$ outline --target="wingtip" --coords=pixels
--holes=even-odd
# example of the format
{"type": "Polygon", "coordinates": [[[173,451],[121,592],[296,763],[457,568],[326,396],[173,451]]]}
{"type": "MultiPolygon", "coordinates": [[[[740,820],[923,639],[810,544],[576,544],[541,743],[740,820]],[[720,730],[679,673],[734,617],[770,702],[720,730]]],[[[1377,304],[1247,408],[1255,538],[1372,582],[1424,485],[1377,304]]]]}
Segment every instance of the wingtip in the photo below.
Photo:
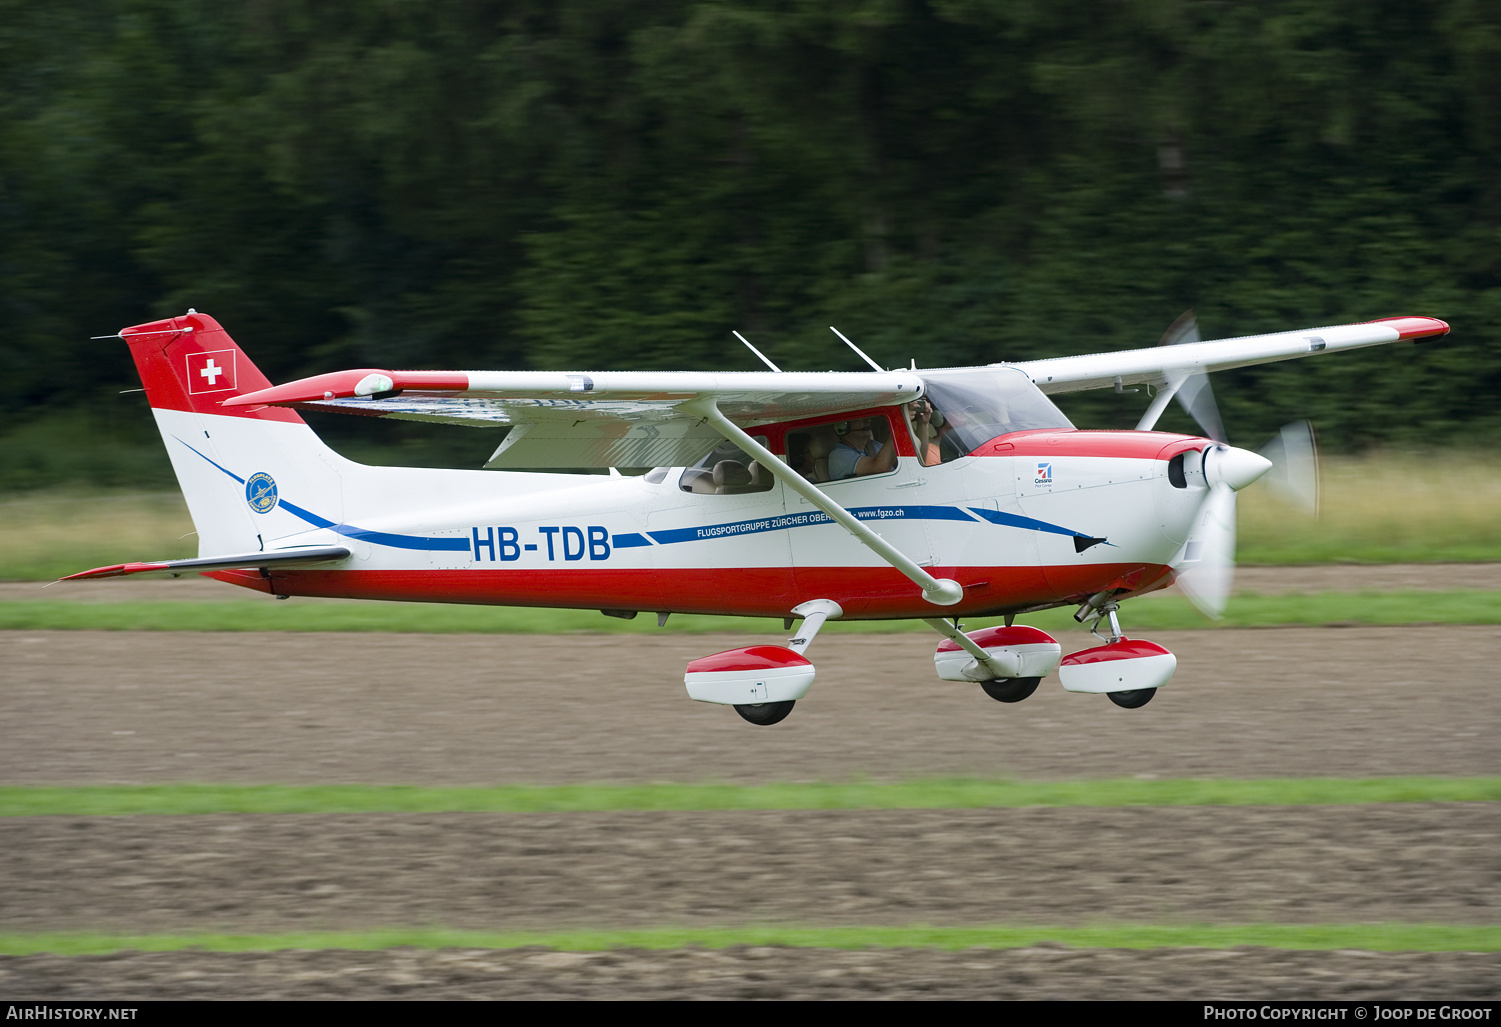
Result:
{"type": "Polygon", "coordinates": [[[1397,316],[1375,320],[1368,323],[1389,325],[1398,332],[1400,340],[1443,336],[1450,332],[1450,324],[1437,318],[1422,316],[1397,316]]]}

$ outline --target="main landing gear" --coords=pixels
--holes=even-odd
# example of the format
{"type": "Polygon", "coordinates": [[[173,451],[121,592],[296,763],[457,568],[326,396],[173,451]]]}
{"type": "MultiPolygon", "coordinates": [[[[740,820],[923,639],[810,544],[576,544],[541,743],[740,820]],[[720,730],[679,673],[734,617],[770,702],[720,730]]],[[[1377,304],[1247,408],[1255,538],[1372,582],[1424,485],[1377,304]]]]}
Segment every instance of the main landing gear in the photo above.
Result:
{"type": "Polygon", "coordinates": [[[842,608],[832,600],[814,600],[795,607],[793,613],[803,618],[800,632],[784,646],[753,646],[724,652],[692,661],[688,666],[684,681],[691,698],[700,701],[733,706],[740,717],[751,724],[769,726],[783,721],[810,688],[815,676],[814,665],[803,655],[825,621],[842,616],[842,608]]]}
{"type": "Polygon", "coordinates": [[[984,692],[994,700],[1004,703],[1017,703],[1029,697],[1037,690],[1041,677],[1026,677],[1024,678],[998,679],[985,680],[980,683],[984,692]]]}
{"type": "Polygon", "coordinates": [[[1021,702],[1035,692],[1041,679],[1058,667],[1062,648],[1054,638],[1035,628],[1011,624],[968,632],[963,631],[957,620],[929,619],[927,623],[947,639],[935,651],[934,660],[936,673],[943,680],[977,682],[989,697],[1003,703],[1021,702]]]}

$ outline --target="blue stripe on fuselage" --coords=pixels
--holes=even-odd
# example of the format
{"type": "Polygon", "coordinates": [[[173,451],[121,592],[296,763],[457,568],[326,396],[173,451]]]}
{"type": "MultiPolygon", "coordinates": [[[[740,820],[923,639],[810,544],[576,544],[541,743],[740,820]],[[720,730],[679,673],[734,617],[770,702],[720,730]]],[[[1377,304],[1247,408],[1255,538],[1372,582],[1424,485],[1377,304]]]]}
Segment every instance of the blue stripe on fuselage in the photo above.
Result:
{"type": "MultiPolygon", "coordinates": [[[[648,532],[652,539],[661,544],[708,540],[832,523],[834,519],[821,511],[807,511],[734,522],[648,532]]],[[[974,518],[959,507],[931,506],[875,506],[850,508],[849,512],[860,521],[903,520],[951,520],[973,522],[974,518]]]]}
{"type": "MultiPolygon", "coordinates": [[[[315,527],[329,529],[343,536],[389,547],[412,550],[441,551],[469,551],[471,541],[466,537],[453,538],[443,538],[405,535],[381,532],[345,524],[337,524],[287,501],[280,497],[277,505],[315,527]]],[[[179,442],[216,468],[241,484],[245,484],[245,479],[233,473],[192,446],[179,438],[179,442]]]]}
{"type": "Polygon", "coordinates": [[[1057,525],[1026,517],[982,508],[970,508],[971,512],[980,517],[997,525],[1027,529],[1073,537],[1089,537],[1087,533],[1074,531],[1057,525]]]}

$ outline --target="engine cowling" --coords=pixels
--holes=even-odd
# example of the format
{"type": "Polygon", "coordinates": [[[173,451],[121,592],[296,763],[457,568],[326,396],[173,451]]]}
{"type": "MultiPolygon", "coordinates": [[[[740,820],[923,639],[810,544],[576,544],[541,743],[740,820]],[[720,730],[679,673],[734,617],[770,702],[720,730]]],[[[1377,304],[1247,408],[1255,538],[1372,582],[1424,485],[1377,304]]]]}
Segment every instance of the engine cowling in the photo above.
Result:
{"type": "MultiPolygon", "coordinates": [[[[1061,656],[1061,645],[1044,631],[1024,625],[1014,625],[1009,627],[994,627],[967,633],[972,640],[1008,672],[1003,676],[1010,678],[1043,677],[1058,667],[1061,656]]],[[[994,679],[997,675],[989,668],[984,666],[954,641],[946,640],[935,650],[934,665],[940,679],[948,681],[977,682],[994,679]]]]}

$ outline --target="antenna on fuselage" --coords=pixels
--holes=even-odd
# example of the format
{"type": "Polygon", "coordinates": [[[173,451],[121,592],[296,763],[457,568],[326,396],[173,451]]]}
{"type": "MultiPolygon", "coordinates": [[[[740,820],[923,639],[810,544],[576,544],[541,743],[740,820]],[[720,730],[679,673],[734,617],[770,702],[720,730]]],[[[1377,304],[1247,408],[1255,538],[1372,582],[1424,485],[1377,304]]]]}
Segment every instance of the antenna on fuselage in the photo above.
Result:
{"type": "Polygon", "coordinates": [[[877,372],[885,372],[885,369],[880,366],[850,340],[835,328],[830,326],[831,330],[843,341],[858,355],[877,372]]]}
{"type": "Polygon", "coordinates": [[[781,374],[781,369],[776,365],[736,330],[732,330],[732,333],[764,363],[773,371],[781,374]]]}

